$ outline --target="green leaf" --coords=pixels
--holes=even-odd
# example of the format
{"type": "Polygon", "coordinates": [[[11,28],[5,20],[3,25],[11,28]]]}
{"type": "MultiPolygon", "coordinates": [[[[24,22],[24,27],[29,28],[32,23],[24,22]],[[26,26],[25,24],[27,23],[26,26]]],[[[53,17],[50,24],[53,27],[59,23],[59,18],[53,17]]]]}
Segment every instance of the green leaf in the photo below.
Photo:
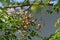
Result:
{"type": "Polygon", "coordinates": [[[51,10],[47,10],[48,14],[52,14],[54,12],[51,10]]]}
{"type": "Polygon", "coordinates": [[[2,12],[2,10],[0,9],[1,14],[2,12]]]}
{"type": "Polygon", "coordinates": [[[5,19],[4,18],[0,18],[1,21],[4,22],[5,22],[5,19]]]}
{"type": "Polygon", "coordinates": [[[60,28],[58,28],[55,33],[60,32],[60,28]]]}
{"type": "Polygon", "coordinates": [[[44,4],[45,3],[47,3],[51,0],[42,0],[44,4]]]}
{"type": "Polygon", "coordinates": [[[4,0],[0,0],[3,4],[4,2],[4,0]]]}
{"type": "Polygon", "coordinates": [[[29,34],[33,37],[36,36],[38,36],[38,33],[36,31],[32,30],[33,31],[29,34]]]}
{"type": "Polygon", "coordinates": [[[6,40],[6,38],[5,37],[0,35],[0,40],[6,40]]]}
{"type": "Polygon", "coordinates": [[[60,28],[58,28],[54,34],[48,39],[50,40],[60,40],[60,28]]]}
{"type": "Polygon", "coordinates": [[[57,8],[54,10],[58,13],[59,12],[59,8],[57,8]]]}
{"type": "Polygon", "coordinates": [[[57,24],[58,26],[60,22],[60,18],[58,18],[54,25],[56,28],[57,24]]]}
{"type": "Polygon", "coordinates": [[[6,19],[8,19],[8,16],[6,15],[3,17],[6,19]]]}
{"type": "Polygon", "coordinates": [[[3,30],[4,28],[5,30],[8,26],[8,24],[6,23],[2,23],[3,30]]]}
{"type": "Polygon", "coordinates": [[[40,10],[40,5],[36,5],[36,4],[32,6],[31,9],[32,11],[36,11],[40,10]]]}

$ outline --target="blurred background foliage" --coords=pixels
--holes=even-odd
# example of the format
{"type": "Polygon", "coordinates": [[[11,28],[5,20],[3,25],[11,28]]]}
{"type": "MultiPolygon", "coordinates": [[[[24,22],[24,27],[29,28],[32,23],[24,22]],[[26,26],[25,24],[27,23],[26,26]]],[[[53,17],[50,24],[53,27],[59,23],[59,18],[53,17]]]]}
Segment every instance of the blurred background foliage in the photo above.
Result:
{"type": "Polygon", "coordinates": [[[60,28],[58,28],[54,34],[50,36],[49,40],[60,40],[60,28]]]}
{"type": "MultiPolygon", "coordinates": [[[[23,2],[18,1],[14,0],[0,0],[1,5],[0,8],[0,31],[4,31],[4,34],[2,35],[0,35],[0,40],[32,40],[32,37],[36,37],[34,36],[39,37],[41,38],[39,39],[44,40],[60,40],[60,28],[58,29],[57,30],[50,38],[46,38],[40,37],[40,35],[37,33],[39,32],[38,29],[39,31],[42,25],[43,27],[43,24],[36,24],[36,21],[35,23],[36,20],[35,21],[33,14],[32,16],[33,13],[31,12],[35,12],[41,10],[43,7],[46,8],[50,6],[52,6],[52,8],[45,11],[47,11],[50,15],[53,11],[53,10],[57,12],[58,14],[59,12],[60,4],[60,0],[58,1],[59,2],[54,5],[52,4],[53,5],[49,4],[50,0],[23,0],[23,2]],[[15,35],[15,32],[19,32],[20,35],[21,33],[20,38],[15,35]],[[18,10],[17,11],[17,9],[18,9],[18,10]]],[[[55,26],[59,25],[60,23],[60,18],[58,18],[54,25],[55,26]]]]}

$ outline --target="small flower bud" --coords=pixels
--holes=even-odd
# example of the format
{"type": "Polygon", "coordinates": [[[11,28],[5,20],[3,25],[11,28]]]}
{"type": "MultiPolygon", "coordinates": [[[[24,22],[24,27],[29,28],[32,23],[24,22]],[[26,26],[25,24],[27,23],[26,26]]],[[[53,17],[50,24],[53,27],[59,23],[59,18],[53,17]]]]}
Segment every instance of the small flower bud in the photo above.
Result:
{"type": "Polygon", "coordinates": [[[25,25],[24,28],[27,29],[28,27],[29,26],[25,25]]]}

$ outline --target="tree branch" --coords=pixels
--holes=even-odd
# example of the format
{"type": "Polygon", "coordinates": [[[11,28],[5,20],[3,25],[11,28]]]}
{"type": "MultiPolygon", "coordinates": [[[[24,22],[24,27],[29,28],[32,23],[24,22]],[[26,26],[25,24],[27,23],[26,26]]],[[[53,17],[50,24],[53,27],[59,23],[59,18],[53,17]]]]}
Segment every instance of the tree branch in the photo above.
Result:
{"type": "MultiPolygon", "coordinates": [[[[7,6],[3,8],[1,6],[0,9],[12,8],[21,7],[26,6],[30,6],[28,9],[32,6],[35,5],[34,3],[32,4],[21,4],[17,5],[7,6]]],[[[44,4],[44,3],[40,3],[37,5],[46,5],[44,4]]],[[[48,4],[50,3],[46,4],[47,5],[50,6],[54,5],[52,4],[48,4]]]]}

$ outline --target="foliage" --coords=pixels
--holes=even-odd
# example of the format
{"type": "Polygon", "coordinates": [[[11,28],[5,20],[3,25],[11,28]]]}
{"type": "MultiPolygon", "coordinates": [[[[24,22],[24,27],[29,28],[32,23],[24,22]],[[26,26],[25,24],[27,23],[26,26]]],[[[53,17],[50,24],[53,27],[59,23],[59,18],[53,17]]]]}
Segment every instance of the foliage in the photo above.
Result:
{"type": "MultiPolygon", "coordinates": [[[[40,30],[41,27],[43,24],[36,24],[36,22],[35,22],[36,20],[34,19],[34,16],[32,15],[32,12],[29,11],[34,11],[34,12],[38,10],[41,10],[42,7],[46,8],[46,7],[51,6],[48,3],[51,0],[41,0],[39,1],[39,0],[34,0],[34,1],[32,1],[32,4],[30,0],[24,0],[23,4],[22,2],[15,2],[14,0],[0,0],[1,3],[2,3],[2,6],[0,7],[0,31],[4,31],[4,34],[3,35],[0,35],[0,40],[27,40],[29,39],[32,40],[31,37],[37,36],[36,37],[40,35],[38,34],[38,30],[40,30]],[[19,33],[19,36],[21,34],[21,36],[19,38],[16,36],[16,34],[15,34],[17,32],[19,33]],[[16,9],[17,7],[20,7],[18,8],[20,10],[16,11],[16,9]],[[24,7],[27,6],[25,10],[24,7]],[[29,6],[29,7],[28,6],[29,6]],[[27,8],[28,7],[28,8],[27,8]],[[19,8],[20,8],[20,9],[19,8]]],[[[55,10],[55,11],[59,12],[60,3],[59,2],[56,5],[52,5],[54,11],[55,10]]],[[[51,9],[50,10],[46,10],[47,12],[52,13],[53,11],[51,9]]],[[[58,23],[56,23],[56,25],[59,24],[59,22],[58,23]]],[[[60,20],[59,20],[60,21],[60,20]]],[[[58,34],[59,34],[59,33],[58,34]]]]}
{"type": "MultiPolygon", "coordinates": [[[[17,39],[17,36],[15,34],[16,31],[18,31],[22,35],[22,38],[23,40],[31,39],[31,37],[38,36],[38,34],[36,30],[38,30],[38,27],[36,27],[38,25],[35,23],[35,21],[33,17],[32,14],[29,14],[27,15],[27,14],[21,12],[21,13],[20,12],[17,12],[15,13],[15,12],[12,12],[12,14],[11,13],[6,13],[6,10],[3,11],[1,10],[0,12],[2,13],[0,13],[0,31],[2,31],[3,30],[5,32],[4,35],[3,34],[1,40],[5,40],[6,39],[6,40],[9,40],[9,39],[14,40],[17,39]],[[23,38],[24,38],[24,39],[23,38]]],[[[21,11],[21,10],[20,10],[21,11]]]]}
{"type": "Polygon", "coordinates": [[[55,23],[55,27],[60,24],[60,19],[59,17],[55,23]]]}
{"type": "Polygon", "coordinates": [[[56,34],[54,34],[48,39],[51,40],[60,40],[60,28],[58,28],[55,33],[56,34]]]}

